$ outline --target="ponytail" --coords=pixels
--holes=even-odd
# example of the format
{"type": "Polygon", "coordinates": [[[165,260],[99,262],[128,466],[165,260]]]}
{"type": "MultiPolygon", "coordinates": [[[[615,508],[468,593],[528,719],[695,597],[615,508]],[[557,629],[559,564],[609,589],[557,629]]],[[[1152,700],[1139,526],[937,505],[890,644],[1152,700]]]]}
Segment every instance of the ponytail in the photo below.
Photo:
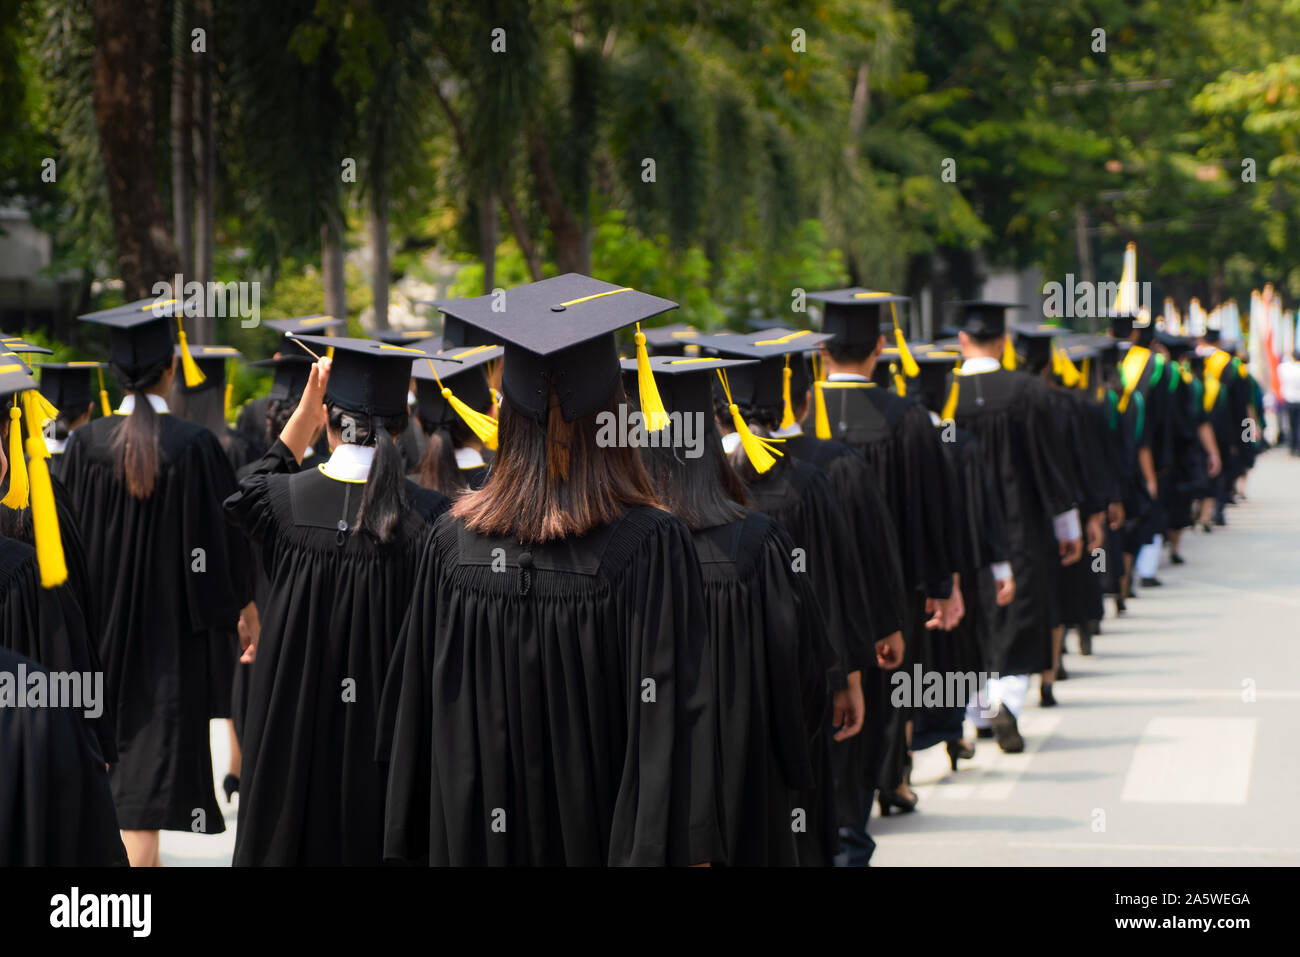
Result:
{"type": "Polygon", "coordinates": [[[362,531],[381,544],[391,542],[407,506],[405,470],[395,440],[407,428],[409,413],[403,412],[395,416],[367,416],[331,406],[329,410],[330,427],[342,431],[344,417],[352,420],[353,445],[375,445],[375,453],[364,489],[353,532],[362,531]]]}
{"type": "Polygon", "coordinates": [[[460,474],[460,470],[455,457],[455,445],[451,434],[444,425],[436,429],[428,435],[428,441],[415,473],[416,482],[425,488],[449,494],[467,487],[460,474]]]}
{"type": "Polygon", "coordinates": [[[111,449],[118,479],[125,483],[128,493],[136,499],[148,499],[155,490],[160,458],[159,442],[161,430],[160,416],[154,409],[145,390],[157,382],[161,376],[160,372],[139,380],[125,384],[127,392],[135,396],[134,409],[113,437],[111,449]]]}

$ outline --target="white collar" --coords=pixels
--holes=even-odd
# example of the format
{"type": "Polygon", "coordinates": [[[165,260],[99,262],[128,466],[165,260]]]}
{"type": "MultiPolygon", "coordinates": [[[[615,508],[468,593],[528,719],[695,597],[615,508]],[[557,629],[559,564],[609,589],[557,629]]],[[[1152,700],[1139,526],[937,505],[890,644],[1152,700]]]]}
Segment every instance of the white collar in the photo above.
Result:
{"type": "Polygon", "coordinates": [[[981,374],[998,370],[1002,366],[1000,361],[997,357],[979,356],[964,360],[961,369],[961,375],[981,374]]]}
{"type": "Polygon", "coordinates": [[[787,429],[776,428],[771,433],[771,438],[786,438],[804,435],[800,423],[796,422],[787,429]]]}
{"type": "MultiPolygon", "coordinates": [[[[169,413],[169,408],[167,402],[163,397],[149,392],[147,396],[150,404],[157,413],[169,413]]],[[[134,413],[136,398],[135,393],[128,393],[116,411],[122,415],[128,415],[134,413]]]]}
{"type": "Polygon", "coordinates": [[[67,439],[61,439],[46,437],[45,442],[46,446],[51,454],[63,454],[66,448],[67,439]]]}
{"type": "Polygon", "coordinates": [[[929,414],[933,425],[938,427],[943,425],[943,421],[939,415],[932,410],[929,410],[929,414]]]}
{"type": "Polygon", "coordinates": [[[304,461],[308,458],[312,457],[316,454],[313,447],[308,446],[304,452],[302,458],[304,461]]]}
{"type": "Polygon", "coordinates": [[[375,446],[361,446],[353,444],[339,444],[327,462],[319,466],[321,472],[331,479],[348,482],[363,482],[367,480],[375,452],[375,446]]]}
{"type": "Polygon", "coordinates": [[[859,374],[849,373],[830,373],[827,377],[827,381],[870,382],[871,380],[867,377],[859,374]]]}
{"type": "Polygon", "coordinates": [[[485,462],[481,455],[476,449],[466,447],[455,449],[455,457],[458,468],[462,470],[467,470],[484,466],[485,462]]]}
{"type": "Polygon", "coordinates": [[[735,451],[741,444],[741,438],[739,432],[732,432],[722,436],[722,446],[725,453],[729,455],[735,451]]]}

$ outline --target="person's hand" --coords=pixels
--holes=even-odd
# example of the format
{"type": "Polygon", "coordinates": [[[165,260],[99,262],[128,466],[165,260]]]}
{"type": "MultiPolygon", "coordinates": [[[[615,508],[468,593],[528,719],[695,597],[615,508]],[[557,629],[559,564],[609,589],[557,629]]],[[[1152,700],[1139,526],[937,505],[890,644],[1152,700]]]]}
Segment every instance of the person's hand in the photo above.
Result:
{"type": "Polygon", "coordinates": [[[1207,452],[1207,469],[1208,477],[1213,478],[1217,477],[1221,471],[1222,465],[1217,449],[1213,449],[1207,452]]]}
{"type": "Polygon", "coordinates": [[[1087,548],[1090,553],[1095,551],[1103,546],[1105,533],[1104,522],[1106,513],[1098,512],[1088,517],[1086,531],[1087,548]]]}
{"type": "Polygon", "coordinates": [[[847,676],[848,687],[835,692],[833,698],[833,726],[837,729],[832,738],[836,741],[845,740],[858,734],[861,730],[865,717],[865,706],[861,683],[861,671],[853,671],[847,676]]]}
{"type": "Polygon", "coordinates": [[[892,670],[898,667],[902,662],[905,646],[901,631],[896,631],[875,643],[875,648],[877,659],[877,666],[885,670],[892,670]]]}
{"type": "Polygon", "coordinates": [[[1066,566],[1071,565],[1078,561],[1081,557],[1083,552],[1083,541],[1081,537],[1069,540],[1062,540],[1058,542],[1058,548],[1061,559],[1061,565],[1066,566]]]}
{"type": "Polygon", "coordinates": [[[940,604],[944,617],[943,630],[950,631],[955,629],[965,614],[964,601],[960,586],[960,577],[957,573],[953,575],[953,587],[951,597],[940,604]]]}
{"type": "Polygon", "coordinates": [[[1158,499],[1158,483],[1155,478],[1147,479],[1146,486],[1147,490],[1153,501],[1158,499]]]}
{"type": "Polygon", "coordinates": [[[1113,502],[1108,504],[1107,511],[1108,523],[1110,530],[1115,531],[1119,530],[1125,522],[1125,510],[1122,502],[1113,502]]]}
{"type": "Polygon", "coordinates": [[[1015,596],[1015,582],[1014,577],[1010,577],[995,582],[995,602],[998,607],[1005,607],[1013,601],[1015,596]]]}
{"type": "Polygon", "coordinates": [[[257,643],[260,637],[260,622],[257,607],[251,601],[240,613],[237,625],[237,629],[243,651],[239,660],[242,663],[250,663],[255,660],[257,643]]]}
{"type": "Polygon", "coordinates": [[[928,617],[925,623],[925,629],[930,630],[941,629],[943,624],[943,616],[942,599],[937,599],[927,596],[925,600],[925,612],[928,617]]]}
{"type": "Polygon", "coordinates": [[[280,439],[300,464],[309,446],[314,444],[327,424],[328,418],[324,402],[332,361],[326,357],[318,360],[311,368],[307,384],[298,405],[281,432],[280,439]]]}

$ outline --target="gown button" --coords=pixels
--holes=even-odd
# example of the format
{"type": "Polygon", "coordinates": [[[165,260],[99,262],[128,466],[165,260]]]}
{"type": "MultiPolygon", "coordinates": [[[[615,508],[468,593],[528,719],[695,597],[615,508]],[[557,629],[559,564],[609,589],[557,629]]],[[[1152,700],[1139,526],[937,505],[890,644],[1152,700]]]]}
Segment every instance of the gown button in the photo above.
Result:
{"type": "Polygon", "coordinates": [[[527,551],[525,551],[519,554],[518,560],[519,568],[526,569],[532,567],[533,561],[531,553],[527,551]]]}

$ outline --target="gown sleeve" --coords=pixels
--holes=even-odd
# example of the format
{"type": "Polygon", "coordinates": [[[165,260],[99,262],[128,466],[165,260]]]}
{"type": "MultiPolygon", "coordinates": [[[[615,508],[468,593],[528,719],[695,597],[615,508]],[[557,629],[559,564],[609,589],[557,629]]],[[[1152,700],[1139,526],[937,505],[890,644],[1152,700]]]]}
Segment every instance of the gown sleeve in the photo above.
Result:
{"type": "Polygon", "coordinates": [[[178,466],[176,481],[180,483],[181,513],[179,517],[184,560],[190,573],[185,576],[186,598],[192,627],[197,631],[232,627],[242,608],[253,598],[253,582],[245,547],[236,530],[227,520],[222,504],[236,489],[234,470],[215,436],[203,431],[188,445],[178,466]],[[198,548],[203,550],[206,564],[202,573],[197,573],[196,558],[198,548]]]}
{"type": "Polygon", "coordinates": [[[870,466],[856,452],[836,457],[830,462],[827,471],[838,499],[851,510],[850,518],[864,573],[863,593],[869,605],[875,640],[880,640],[901,629],[904,588],[899,544],[893,521],[870,466]]]}
{"type": "Polygon", "coordinates": [[[705,620],[702,578],[694,546],[686,527],[676,519],[666,519],[649,536],[620,579],[612,583],[629,648],[627,699],[628,737],[623,775],[614,807],[609,848],[611,865],[688,865],[720,860],[722,844],[717,787],[716,719],[713,690],[711,637],[699,624],[705,620]]]}

